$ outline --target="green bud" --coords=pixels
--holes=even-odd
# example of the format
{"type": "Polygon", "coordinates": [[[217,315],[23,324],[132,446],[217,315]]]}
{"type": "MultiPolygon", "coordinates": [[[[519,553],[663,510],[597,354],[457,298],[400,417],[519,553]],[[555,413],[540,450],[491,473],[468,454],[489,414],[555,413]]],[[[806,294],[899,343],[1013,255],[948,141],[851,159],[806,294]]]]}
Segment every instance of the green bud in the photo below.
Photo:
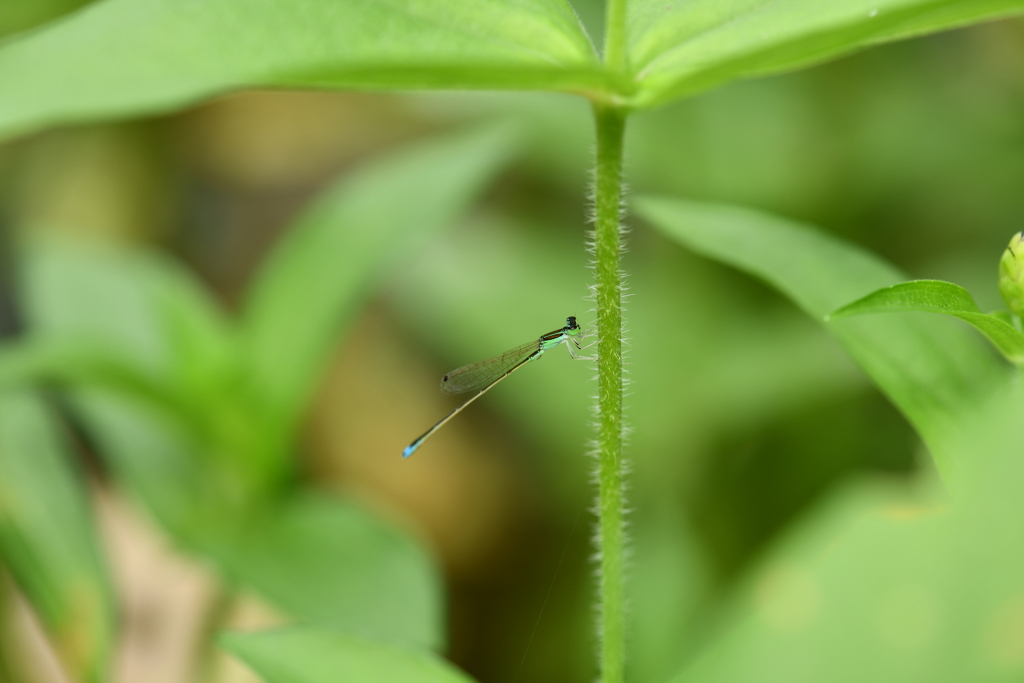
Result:
{"type": "Polygon", "coordinates": [[[1014,235],[1001,259],[999,267],[999,284],[1001,293],[1011,312],[1024,319],[1024,231],[1014,235]]]}

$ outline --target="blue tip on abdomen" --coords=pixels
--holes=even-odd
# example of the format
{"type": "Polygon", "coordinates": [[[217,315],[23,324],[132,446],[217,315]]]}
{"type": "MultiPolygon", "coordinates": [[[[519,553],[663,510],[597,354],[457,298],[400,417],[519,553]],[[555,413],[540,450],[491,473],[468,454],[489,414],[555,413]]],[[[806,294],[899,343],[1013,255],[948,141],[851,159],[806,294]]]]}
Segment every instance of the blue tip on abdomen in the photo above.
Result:
{"type": "Polygon", "coordinates": [[[403,458],[407,458],[411,455],[418,449],[419,443],[413,443],[406,447],[403,451],[403,458]]]}

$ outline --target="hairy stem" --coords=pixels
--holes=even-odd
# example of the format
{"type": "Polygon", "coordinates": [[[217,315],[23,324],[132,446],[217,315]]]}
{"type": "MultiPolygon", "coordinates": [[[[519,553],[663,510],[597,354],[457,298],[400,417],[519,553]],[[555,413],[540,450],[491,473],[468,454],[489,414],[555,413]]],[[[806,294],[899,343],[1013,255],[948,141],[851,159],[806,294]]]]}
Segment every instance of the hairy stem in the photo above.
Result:
{"type": "Polygon", "coordinates": [[[621,110],[595,105],[597,152],[595,179],[595,225],[594,244],[598,339],[599,425],[598,446],[600,586],[601,670],[603,683],[622,683],[624,674],[624,562],[622,436],[622,323],[620,255],[621,251],[620,214],[622,191],[623,145],[625,118],[621,110]]]}

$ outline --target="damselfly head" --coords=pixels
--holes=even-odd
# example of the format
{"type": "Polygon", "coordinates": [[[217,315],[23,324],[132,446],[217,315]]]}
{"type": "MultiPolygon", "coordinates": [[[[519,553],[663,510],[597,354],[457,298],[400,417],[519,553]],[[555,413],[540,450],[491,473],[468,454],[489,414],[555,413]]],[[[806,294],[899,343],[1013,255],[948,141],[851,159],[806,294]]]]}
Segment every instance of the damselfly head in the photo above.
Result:
{"type": "Polygon", "coordinates": [[[572,330],[578,329],[578,327],[575,316],[569,316],[566,321],[566,325],[567,329],[572,330]]]}

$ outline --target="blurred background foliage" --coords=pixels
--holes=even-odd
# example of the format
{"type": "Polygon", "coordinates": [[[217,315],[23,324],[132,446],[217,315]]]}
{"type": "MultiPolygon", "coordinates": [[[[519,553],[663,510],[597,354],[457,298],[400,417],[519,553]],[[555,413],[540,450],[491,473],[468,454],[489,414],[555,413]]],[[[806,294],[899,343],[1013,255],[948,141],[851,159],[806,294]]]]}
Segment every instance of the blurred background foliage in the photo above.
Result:
{"type": "MultiPolygon", "coordinates": [[[[165,253],[194,272],[225,310],[236,313],[254,271],[291,219],[332,181],[386,152],[477,121],[513,120],[523,133],[516,159],[469,214],[422,248],[393,261],[362,302],[302,425],[299,479],[313,488],[344,492],[425,539],[443,567],[448,588],[449,656],[475,678],[488,682],[592,680],[589,461],[582,455],[591,433],[592,368],[555,353],[476,404],[406,463],[400,449],[452,405],[435,387],[443,372],[555,328],[569,314],[588,322],[585,196],[592,132],[586,103],[558,95],[504,94],[385,95],[262,91],[230,95],[174,116],[49,132],[0,146],[0,222],[4,296],[0,324],[8,336],[20,331],[23,318],[14,301],[15,244],[46,234],[108,240],[165,253]]],[[[901,476],[929,466],[911,429],[825,333],[774,292],[740,274],[692,255],[634,220],[625,267],[632,296],[627,307],[633,563],[631,585],[631,680],[655,680],[672,674],[712,626],[715,608],[764,548],[845,478],[869,472],[901,476]]],[[[946,279],[967,286],[985,310],[999,307],[995,266],[1009,235],[1024,226],[1024,20],[1011,20],[883,47],[795,74],[742,83],[632,118],[627,135],[628,181],[633,190],[744,204],[814,223],[882,255],[915,277],[946,279]]],[[[116,654],[123,673],[135,656],[189,657],[213,594],[208,575],[162,537],[162,532],[106,486],[109,474],[83,443],[80,468],[93,484],[116,594],[144,613],[116,654]],[[177,586],[178,599],[154,598],[167,585],[177,586]]],[[[0,680],[60,680],[36,653],[44,649],[9,581],[0,584],[0,680]]],[[[0,33],[18,31],[83,3],[38,3],[38,15],[0,16],[0,33]]],[[[581,2],[580,11],[595,36],[600,10],[581,2]]],[[[240,623],[263,618],[256,603],[233,616],[240,623]]],[[[245,680],[238,669],[220,668],[222,680],[245,680]]]]}

